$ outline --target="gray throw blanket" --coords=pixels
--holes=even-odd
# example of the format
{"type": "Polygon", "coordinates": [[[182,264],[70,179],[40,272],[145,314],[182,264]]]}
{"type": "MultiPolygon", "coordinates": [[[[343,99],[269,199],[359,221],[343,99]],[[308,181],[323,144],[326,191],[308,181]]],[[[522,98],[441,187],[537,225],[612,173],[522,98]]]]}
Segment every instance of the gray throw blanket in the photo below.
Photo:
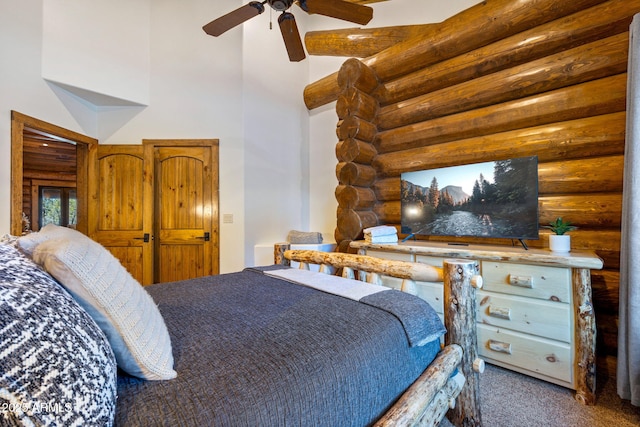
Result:
{"type": "Polygon", "coordinates": [[[290,244],[319,244],[323,242],[323,238],[321,233],[317,232],[305,232],[301,231],[292,230],[288,233],[287,240],[290,244]]]}

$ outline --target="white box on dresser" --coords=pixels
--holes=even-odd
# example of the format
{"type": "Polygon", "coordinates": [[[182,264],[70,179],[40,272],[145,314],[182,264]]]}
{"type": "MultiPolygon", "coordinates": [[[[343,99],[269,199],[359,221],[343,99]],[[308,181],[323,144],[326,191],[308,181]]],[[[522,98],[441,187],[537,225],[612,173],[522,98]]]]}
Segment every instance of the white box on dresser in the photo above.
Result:
{"type": "MultiPolygon", "coordinates": [[[[571,252],[567,254],[558,254],[539,249],[526,250],[519,246],[462,245],[420,241],[393,245],[372,244],[360,241],[350,243],[359,253],[381,258],[418,262],[442,268],[444,259],[457,258],[477,260],[484,284],[482,289],[476,292],[476,306],[478,354],[488,362],[576,390],[576,399],[586,404],[595,403],[595,319],[591,298],[590,269],[602,269],[602,260],[591,252],[571,252]]],[[[417,295],[429,302],[441,316],[444,307],[442,283],[421,282],[416,284],[417,295]]],[[[387,285],[397,288],[400,284],[388,281],[387,285]]]]}

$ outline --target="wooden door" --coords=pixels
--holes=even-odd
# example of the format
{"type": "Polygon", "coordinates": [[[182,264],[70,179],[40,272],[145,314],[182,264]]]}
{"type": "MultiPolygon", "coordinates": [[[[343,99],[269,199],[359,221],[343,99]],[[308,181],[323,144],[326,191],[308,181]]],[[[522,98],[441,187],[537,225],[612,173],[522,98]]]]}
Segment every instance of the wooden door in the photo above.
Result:
{"type": "Polygon", "coordinates": [[[99,145],[91,156],[89,178],[89,184],[92,200],[89,211],[89,235],[108,249],[118,258],[126,269],[141,283],[145,285],[153,283],[153,245],[152,241],[153,225],[153,202],[144,195],[150,191],[145,188],[153,185],[150,175],[146,172],[143,145],[99,145]]]}
{"type": "Polygon", "coordinates": [[[217,164],[218,150],[217,141],[145,141],[147,153],[153,150],[154,165],[155,257],[155,282],[162,282],[182,280],[218,273],[218,181],[217,164]]]}

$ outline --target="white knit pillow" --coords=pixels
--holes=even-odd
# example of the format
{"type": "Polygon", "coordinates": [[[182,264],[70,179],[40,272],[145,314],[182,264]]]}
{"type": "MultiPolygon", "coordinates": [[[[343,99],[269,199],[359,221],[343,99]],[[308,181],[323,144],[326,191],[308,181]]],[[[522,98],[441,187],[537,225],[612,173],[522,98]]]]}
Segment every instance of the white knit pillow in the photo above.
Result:
{"type": "Polygon", "coordinates": [[[34,261],[41,265],[66,288],[92,317],[105,333],[113,349],[119,367],[131,375],[150,380],[162,380],[176,378],[176,373],[173,368],[173,357],[169,334],[159,311],[152,298],[109,251],[83,234],[70,230],[73,237],[46,240],[36,246],[33,255],[34,261]]]}
{"type": "Polygon", "coordinates": [[[18,247],[29,256],[32,256],[35,249],[39,244],[49,240],[64,238],[74,238],[78,234],[82,234],[77,231],[67,227],[60,226],[50,223],[41,228],[38,232],[33,232],[25,235],[18,238],[18,247]]]}

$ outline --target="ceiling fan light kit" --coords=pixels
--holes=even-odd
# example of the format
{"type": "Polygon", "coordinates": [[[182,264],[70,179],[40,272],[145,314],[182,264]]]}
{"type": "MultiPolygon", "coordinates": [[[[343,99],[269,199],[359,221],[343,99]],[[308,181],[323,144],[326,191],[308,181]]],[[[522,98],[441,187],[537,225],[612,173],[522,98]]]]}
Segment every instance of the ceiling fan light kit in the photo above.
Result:
{"type": "MultiPolygon", "coordinates": [[[[272,9],[282,13],[278,19],[278,23],[280,28],[290,61],[297,62],[305,59],[305,52],[297,25],[293,14],[287,11],[293,4],[295,0],[265,0],[261,2],[253,1],[218,18],[203,26],[203,30],[209,35],[217,37],[227,31],[264,12],[267,3],[272,9]]],[[[342,0],[298,0],[297,3],[301,9],[309,14],[317,14],[365,25],[372,19],[374,10],[370,7],[342,0]]]]}

